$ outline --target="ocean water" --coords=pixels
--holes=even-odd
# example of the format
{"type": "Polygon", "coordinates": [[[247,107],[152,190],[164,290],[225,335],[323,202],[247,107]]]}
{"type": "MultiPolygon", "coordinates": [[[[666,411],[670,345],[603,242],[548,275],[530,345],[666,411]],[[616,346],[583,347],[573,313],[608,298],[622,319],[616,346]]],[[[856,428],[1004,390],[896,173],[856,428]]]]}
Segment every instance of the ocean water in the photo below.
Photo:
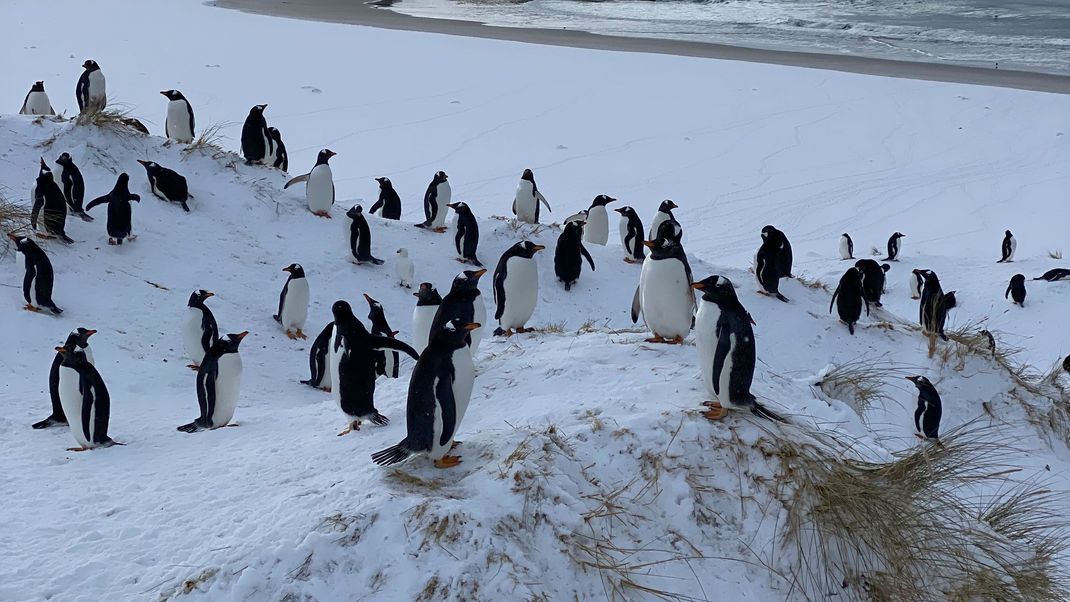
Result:
{"type": "Polygon", "coordinates": [[[697,1],[693,0],[398,0],[391,9],[416,16],[477,21],[487,25],[581,30],[612,35],[684,39],[754,47],[856,55],[1070,74],[1070,0],[724,0],[697,1]]]}

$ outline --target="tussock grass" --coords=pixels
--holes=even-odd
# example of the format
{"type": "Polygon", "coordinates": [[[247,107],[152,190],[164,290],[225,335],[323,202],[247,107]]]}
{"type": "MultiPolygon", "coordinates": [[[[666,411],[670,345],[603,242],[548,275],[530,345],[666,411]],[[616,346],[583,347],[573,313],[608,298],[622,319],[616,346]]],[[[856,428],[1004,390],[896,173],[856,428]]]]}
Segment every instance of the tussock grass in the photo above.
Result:
{"type": "Polygon", "coordinates": [[[894,400],[885,392],[887,379],[902,378],[917,371],[904,366],[899,365],[889,360],[887,354],[875,358],[863,357],[840,364],[835,364],[816,385],[829,397],[840,400],[848,404],[859,416],[864,418],[865,414],[875,403],[894,400]]]}
{"type": "Polygon", "coordinates": [[[831,295],[835,291],[827,284],[815,278],[809,278],[808,276],[801,274],[797,274],[795,278],[798,282],[807,288],[814,290],[821,290],[831,295]]]}
{"type": "Polygon", "coordinates": [[[0,259],[6,258],[8,254],[13,252],[14,246],[12,242],[8,237],[8,233],[24,234],[30,232],[30,219],[31,215],[30,208],[26,205],[10,201],[2,191],[0,191],[0,259]]]}
{"type": "Polygon", "coordinates": [[[229,153],[223,147],[223,141],[227,139],[223,134],[224,130],[234,124],[230,122],[215,122],[202,129],[201,133],[190,143],[181,150],[183,160],[193,153],[198,152],[206,154],[217,160],[222,158],[229,153]]]}
{"type": "Polygon", "coordinates": [[[130,108],[122,105],[112,105],[100,111],[81,114],[74,120],[77,125],[92,125],[105,130],[120,137],[141,136],[150,135],[147,127],[137,118],[133,116],[130,108]]]}

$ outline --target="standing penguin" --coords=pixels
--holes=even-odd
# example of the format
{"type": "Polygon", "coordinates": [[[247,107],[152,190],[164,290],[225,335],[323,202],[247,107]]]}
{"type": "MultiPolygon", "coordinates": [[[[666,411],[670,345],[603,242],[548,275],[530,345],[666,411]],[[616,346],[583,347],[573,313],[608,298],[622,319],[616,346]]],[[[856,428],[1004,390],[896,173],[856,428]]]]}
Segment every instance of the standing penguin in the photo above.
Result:
{"type": "Polygon", "coordinates": [[[140,195],[129,193],[129,176],[124,172],[119,175],[111,192],[92,201],[84,208],[87,212],[97,205],[108,204],[107,231],[110,245],[122,245],[124,239],[136,240],[137,236],[132,233],[132,213],[130,201],[140,202],[140,195]]]}
{"type": "Polygon", "coordinates": [[[852,240],[848,233],[843,233],[840,238],[839,245],[839,251],[841,260],[845,260],[854,259],[854,245],[852,240]]]}
{"type": "Polygon", "coordinates": [[[396,251],[395,274],[400,286],[411,289],[411,285],[414,280],[414,262],[410,257],[406,248],[400,248],[396,251]]]}
{"type": "Polygon", "coordinates": [[[57,237],[63,242],[69,244],[75,242],[65,233],[65,224],[67,212],[67,202],[60,187],[54,179],[53,173],[41,157],[39,173],[34,186],[34,202],[31,215],[31,227],[42,237],[57,237]],[[39,216],[43,212],[39,230],[39,216]]]}
{"type": "Polygon", "coordinates": [[[380,216],[385,219],[399,220],[401,215],[401,200],[399,195],[393,187],[392,183],[388,177],[378,177],[374,179],[379,183],[380,189],[378,198],[371,208],[370,213],[374,215],[377,211],[380,211],[380,216]]]}
{"type": "Polygon", "coordinates": [[[761,294],[773,296],[784,302],[790,301],[779,292],[781,256],[783,245],[775,230],[769,231],[768,226],[761,231],[762,243],[757,252],[755,264],[755,276],[761,288],[757,291],[761,294]]]}
{"type": "Polygon", "coordinates": [[[44,89],[44,81],[36,81],[29,91],[18,114],[27,115],[55,115],[55,111],[52,107],[48,96],[44,89]]]}
{"type": "Polygon", "coordinates": [[[183,329],[183,340],[186,353],[192,362],[186,366],[193,370],[197,370],[206,354],[215,344],[219,338],[218,327],[212,311],[204,304],[206,300],[214,295],[214,293],[201,289],[192,293],[187,304],[187,317],[183,329]]]}
{"type": "Polygon", "coordinates": [[[281,270],[290,273],[280,295],[278,313],[272,317],[282,325],[288,338],[292,340],[299,339],[306,339],[303,329],[307,319],[310,296],[309,286],[302,265],[293,263],[281,270]]]}
{"type": "Polygon", "coordinates": [[[900,253],[901,244],[900,239],[906,236],[900,232],[896,232],[888,239],[887,248],[888,256],[883,261],[898,261],[898,257],[900,253]]]}
{"type": "Polygon", "coordinates": [[[309,209],[314,215],[330,219],[330,210],[335,201],[335,189],[332,171],[328,161],[337,154],[328,149],[323,149],[318,154],[316,164],[309,173],[297,176],[288,181],[284,186],[284,190],[295,184],[302,182],[306,183],[306,200],[309,209]]]}
{"type": "Polygon", "coordinates": [[[538,188],[531,169],[525,169],[517,186],[512,207],[512,212],[521,223],[538,224],[540,215],[540,205],[545,204],[548,211],[552,211],[549,204],[538,188]]]}
{"type": "Polygon", "coordinates": [[[917,437],[937,441],[939,436],[939,428],[942,415],[942,402],[939,394],[931,382],[925,376],[907,376],[906,379],[914,383],[918,390],[918,406],[914,415],[914,421],[917,437]]]}
{"type": "Polygon", "coordinates": [[[25,257],[25,274],[23,282],[23,292],[26,303],[24,309],[37,313],[43,308],[47,308],[55,315],[63,314],[63,310],[58,307],[52,299],[54,280],[54,273],[52,265],[44,251],[32,240],[27,237],[21,237],[9,232],[9,238],[13,239],[17,251],[23,253],[25,257]]]}
{"type": "Polygon", "coordinates": [[[570,290],[572,285],[577,281],[581,272],[584,257],[591,267],[592,271],[596,269],[593,260],[583,243],[585,228],[584,222],[570,222],[565,225],[557,242],[554,259],[556,277],[563,282],[566,292],[570,290]]]}
{"type": "Polygon", "coordinates": [[[619,224],[619,230],[622,246],[625,252],[624,261],[628,263],[641,263],[645,258],[643,239],[643,225],[637,213],[629,205],[615,209],[621,216],[619,224]]]}
{"type": "MultiPolygon", "coordinates": [[[[451,289],[441,301],[432,320],[427,340],[432,339],[437,331],[446,323],[454,319],[459,319],[467,323],[480,321],[474,318],[486,316],[486,309],[478,286],[481,276],[486,273],[485,269],[474,270],[466,270],[456,276],[451,285],[451,289]]],[[[468,333],[468,339],[473,355],[477,350],[483,334],[482,326],[468,333]]]]}
{"type": "Polygon", "coordinates": [[[310,348],[309,361],[311,374],[309,380],[302,380],[301,383],[330,392],[332,387],[331,367],[329,349],[333,336],[334,322],[330,321],[324,328],[314,341],[310,348]]]}
{"type": "Polygon", "coordinates": [[[187,202],[190,198],[186,179],[176,172],[151,161],[137,160],[145,169],[152,194],[164,201],[180,204],[184,211],[191,212],[187,202]]]}
{"type": "MultiPolygon", "coordinates": [[[[68,420],[62,406],[59,391],[59,378],[60,366],[63,360],[63,354],[58,351],[51,365],[49,373],[49,388],[52,412],[46,419],[37,422],[32,425],[32,429],[42,429],[62,425],[67,425],[68,420]]],[[[94,364],[93,354],[89,344],[89,338],[98,331],[79,327],[71,332],[68,336],[63,347],[71,352],[85,354],[87,363],[94,364]]]]}
{"type": "Polygon", "coordinates": [[[693,276],[686,254],[681,244],[682,228],[674,219],[662,222],[656,239],[643,243],[651,249],[641,271],[640,281],[633,298],[631,313],[632,322],[637,323],[640,313],[653,336],[645,341],[652,343],[680,344],[691,330],[695,307],[695,300],[692,288],[693,276]]]}
{"type": "Polygon", "coordinates": [[[447,174],[443,171],[439,171],[435,174],[424,195],[424,205],[425,221],[415,225],[420,228],[429,229],[439,233],[445,232],[446,209],[452,198],[452,193],[447,174]]]}
{"type": "Polygon", "coordinates": [[[410,380],[407,402],[407,435],[399,444],[372,454],[372,460],[378,465],[392,465],[418,455],[428,455],[436,468],[448,468],[460,464],[460,457],[447,455],[452,448],[456,434],[471,397],[475,374],[471,355],[465,348],[465,334],[482,325],[455,319],[447,323],[437,332],[417,363],[410,380]]]}
{"type": "Polygon", "coordinates": [[[182,143],[191,143],[195,136],[195,120],[193,110],[190,104],[181,92],[172,89],[159,92],[169,100],[166,113],[165,130],[166,138],[182,143]]]}
{"type": "Polygon", "coordinates": [[[76,95],[80,114],[84,115],[102,111],[107,105],[105,78],[97,63],[93,60],[86,60],[83,64],[84,71],[81,75],[76,86],[76,95]]]}
{"type": "Polygon", "coordinates": [[[274,127],[268,127],[269,136],[272,143],[272,149],[270,165],[285,172],[288,171],[288,155],[286,147],[281,137],[280,131],[274,127]]]}
{"type": "Polygon", "coordinates": [[[930,270],[925,270],[925,280],[919,305],[919,321],[924,333],[938,335],[944,340],[948,339],[944,331],[948,311],[956,306],[955,292],[944,293],[936,273],[930,270]]]}
{"type": "Polygon", "coordinates": [[[442,300],[438,292],[431,283],[425,282],[420,284],[418,291],[413,293],[417,300],[412,319],[413,345],[414,349],[421,354],[427,346],[432,326],[442,300]]]}
{"type": "MultiPolygon", "coordinates": [[[[369,314],[368,318],[371,324],[371,334],[379,336],[395,338],[398,332],[391,329],[386,317],[382,304],[365,293],[364,296],[369,305],[369,314]]],[[[400,359],[397,351],[378,351],[376,362],[376,374],[390,378],[398,378],[400,359]]]]}
{"type": "Polygon", "coordinates": [[[920,299],[921,295],[921,291],[924,283],[924,270],[918,269],[913,269],[910,275],[909,282],[908,282],[911,298],[915,300],[920,299]]]}
{"type": "Polygon", "coordinates": [[[54,178],[65,198],[69,209],[85,221],[94,221],[92,217],[85,213],[83,206],[85,190],[84,180],[80,171],[69,153],[64,152],[56,160],[57,167],[54,171],[54,178]]]}
{"type": "Polygon", "coordinates": [[[451,203],[447,206],[455,211],[457,215],[455,245],[458,256],[458,261],[482,267],[481,263],[476,255],[479,239],[479,229],[477,221],[469,206],[463,202],[451,203]]]}
{"type": "Polygon", "coordinates": [[[495,318],[500,324],[493,333],[498,336],[511,336],[514,330],[519,333],[527,332],[526,324],[533,314],[538,298],[538,268],[533,254],[546,248],[528,241],[523,241],[515,244],[502,255],[496,267],[493,277],[494,300],[496,305],[495,318]]]}
{"type": "Polygon", "coordinates": [[[371,255],[371,237],[370,228],[364,215],[361,205],[354,205],[346,214],[350,220],[349,231],[349,244],[354,263],[361,265],[369,262],[375,265],[382,265],[384,261],[371,255]]]}
{"type": "Polygon", "coordinates": [[[1006,230],[1004,238],[1001,247],[1001,259],[996,263],[1012,262],[1015,254],[1017,244],[1015,238],[1010,230],[1006,230]]]}
{"type": "Polygon", "coordinates": [[[794,278],[792,273],[793,259],[793,253],[791,245],[784,232],[771,225],[767,225],[762,229],[763,239],[768,234],[768,238],[773,238],[779,241],[780,245],[780,250],[778,254],[777,269],[780,278],[794,278]]]}
{"type": "Polygon", "coordinates": [[[592,244],[605,245],[608,243],[608,235],[609,229],[606,205],[617,200],[606,195],[599,195],[595,197],[587,211],[586,225],[584,231],[584,241],[592,244]]]}
{"type": "Polygon", "coordinates": [[[58,391],[64,414],[68,419],[72,434],[79,447],[75,448],[68,448],[68,451],[79,452],[102,447],[109,447],[116,444],[108,435],[108,429],[110,417],[110,395],[101,376],[93,364],[89,362],[86,355],[64,346],[54,348],[62,357],[59,369],[58,391]]]}
{"type": "Polygon", "coordinates": [[[245,158],[247,165],[257,163],[264,163],[265,159],[273,152],[273,140],[269,132],[266,120],[263,113],[268,104],[252,106],[242,128],[241,140],[242,154],[245,158]]]}
{"type": "Polygon", "coordinates": [[[852,266],[842,276],[830,302],[829,313],[831,313],[835,304],[841,321],[845,323],[848,327],[850,334],[854,335],[855,325],[861,316],[863,302],[865,305],[866,315],[869,316],[869,304],[863,295],[862,286],[862,278],[858,268],[852,266]]]}
{"type": "Polygon", "coordinates": [[[229,334],[218,339],[206,353],[198,369],[196,384],[200,414],[193,422],[177,427],[178,431],[192,433],[202,430],[219,428],[229,426],[234,414],[239,397],[243,363],[238,349],[241,342],[249,333],[245,331],[237,334],[229,334]]]}
{"type": "Polygon", "coordinates": [[[1011,279],[1005,293],[1005,299],[1009,296],[1012,298],[1014,303],[1024,307],[1024,301],[1026,297],[1025,276],[1019,273],[1014,275],[1011,279]]]}
{"type": "Polygon", "coordinates": [[[863,295],[866,301],[878,307],[883,307],[881,300],[886,284],[886,274],[892,267],[888,264],[878,264],[875,260],[869,259],[861,259],[856,262],[855,267],[859,270],[862,280],[862,289],[863,295]]]}
{"type": "Polygon", "coordinates": [[[696,338],[704,384],[715,400],[703,403],[710,409],[703,415],[710,420],[719,420],[724,418],[730,410],[748,411],[759,417],[780,422],[787,422],[784,418],[769,410],[756,399],[750,390],[756,363],[756,347],[751,317],[739,301],[732,283],[722,276],[714,275],[694,284],[690,287],[702,291],[703,303],[716,305],[716,314],[711,308],[703,312],[701,322],[696,318],[696,338]]]}
{"type": "Polygon", "coordinates": [[[658,234],[661,223],[667,220],[677,221],[676,220],[672,211],[679,206],[671,200],[663,200],[651,223],[647,240],[652,241],[656,239],[658,234]]]}

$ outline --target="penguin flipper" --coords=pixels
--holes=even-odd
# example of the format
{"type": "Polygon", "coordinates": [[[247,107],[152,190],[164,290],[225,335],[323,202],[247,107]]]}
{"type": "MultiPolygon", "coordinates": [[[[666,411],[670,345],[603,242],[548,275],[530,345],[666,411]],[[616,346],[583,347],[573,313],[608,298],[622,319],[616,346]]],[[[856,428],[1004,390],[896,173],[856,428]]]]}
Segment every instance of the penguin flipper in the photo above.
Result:
{"type": "Polygon", "coordinates": [[[790,423],[786,418],[770,410],[751,396],[751,411],[753,415],[772,421],[787,424],[790,423]]]}
{"type": "Polygon", "coordinates": [[[419,360],[419,355],[412,347],[405,343],[396,339],[384,336],[371,335],[373,348],[377,350],[391,350],[404,352],[415,360],[419,360]]]}
{"type": "Polygon", "coordinates": [[[587,260],[591,267],[592,271],[595,271],[595,265],[592,257],[587,250],[581,243],[580,248],[582,254],[587,260]]]}
{"type": "Polygon", "coordinates": [[[279,301],[278,313],[272,317],[277,321],[281,323],[281,317],[283,313],[285,300],[288,289],[288,286],[291,280],[288,278],[280,294],[279,301]]]}
{"type": "Polygon", "coordinates": [[[108,435],[108,429],[110,418],[110,396],[102,380],[98,377],[98,384],[92,388],[95,394],[95,397],[93,405],[95,412],[93,428],[93,442],[99,444],[111,443],[111,439],[108,435]]]}
{"type": "MultiPolygon", "coordinates": [[[[284,190],[289,188],[291,186],[299,183],[306,182],[306,184],[311,173],[307,173],[302,175],[297,176],[288,181],[284,186],[284,190]]],[[[332,199],[332,205],[333,203],[333,197],[332,199]]]]}
{"type": "Polygon", "coordinates": [[[777,299],[783,302],[788,303],[789,299],[785,297],[785,296],[778,292],[776,292],[775,295],[777,299]]]}
{"type": "Polygon", "coordinates": [[[207,421],[214,412],[216,401],[216,379],[218,375],[218,366],[214,359],[210,361],[202,361],[198,370],[197,377],[197,385],[198,401],[201,414],[198,420],[207,421]]]}
{"type": "Polygon", "coordinates": [[[456,402],[453,391],[453,378],[438,378],[435,393],[436,401],[441,408],[442,431],[439,442],[439,446],[445,446],[453,437],[455,433],[457,425],[457,413],[456,402]]]}
{"type": "Polygon", "coordinates": [[[641,306],[640,287],[637,287],[633,296],[633,299],[631,307],[631,319],[634,324],[638,322],[639,315],[641,311],[641,306]]]}
{"type": "MultiPolygon", "coordinates": [[[[830,300],[829,313],[831,314],[837,297],[840,291],[839,285],[834,292],[831,301],[830,300]]],[[[867,305],[867,313],[868,311],[868,303],[867,305]]]]}
{"type": "Polygon", "coordinates": [[[731,334],[727,328],[722,329],[718,327],[716,332],[717,338],[717,343],[714,354],[714,358],[712,370],[712,383],[715,394],[720,395],[720,375],[724,367],[725,362],[731,350],[731,334]]]}
{"type": "Polygon", "coordinates": [[[537,203],[540,202],[545,205],[548,211],[552,212],[550,205],[542,193],[536,190],[535,193],[537,203]]]}

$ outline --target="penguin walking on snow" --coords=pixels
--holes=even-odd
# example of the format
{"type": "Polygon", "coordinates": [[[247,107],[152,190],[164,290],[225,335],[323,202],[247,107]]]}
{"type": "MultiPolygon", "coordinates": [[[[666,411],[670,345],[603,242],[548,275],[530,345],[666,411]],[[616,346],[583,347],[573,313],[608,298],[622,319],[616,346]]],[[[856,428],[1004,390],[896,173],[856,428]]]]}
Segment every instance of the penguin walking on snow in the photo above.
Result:
{"type": "MultiPolygon", "coordinates": [[[[57,352],[51,365],[49,373],[49,388],[52,412],[46,419],[36,422],[32,425],[32,429],[43,429],[55,426],[67,426],[68,421],[61,402],[59,391],[60,366],[63,361],[63,353],[57,352]]],[[[89,338],[98,331],[79,327],[69,334],[63,346],[72,353],[80,353],[85,355],[87,363],[94,364],[92,351],[89,345],[89,338]]]]}
{"type": "Polygon", "coordinates": [[[399,444],[372,454],[372,460],[378,465],[392,465],[419,455],[428,455],[436,468],[448,468],[460,464],[460,457],[447,455],[453,446],[455,437],[470,400],[474,384],[475,373],[471,355],[465,347],[465,334],[482,325],[455,319],[447,323],[436,333],[416,364],[409,384],[406,415],[407,423],[407,435],[399,444]]]}
{"type": "Polygon", "coordinates": [[[841,260],[847,260],[854,259],[854,245],[852,240],[848,233],[842,233],[839,243],[839,251],[841,260]]]}
{"type": "Polygon", "coordinates": [[[193,110],[190,104],[181,92],[173,89],[159,92],[169,100],[166,113],[165,132],[168,139],[187,144],[192,142],[195,136],[195,120],[193,110]]]}
{"type": "Polygon", "coordinates": [[[583,222],[572,222],[565,225],[557,242],[554,259],[555,273],[558,279],[564,283],[565,290],[569,291],[571,287],[578,279],[581,273],[583,260],[585,258],[594,272],[595,268],[593,259],[583,244],[585,226],[583,222]]]}
{"type": "Polygon", "coordinates": [[[84,208],[87,212],[98,205],[107,203],[108,213],[106,229],[109,236],[109,245],[122,245],[125,238],[134,241],[138,237],[132,233],[132,212],[130,201],[140,202],[140,195],[129,193],[129,176],[124,172],[119,175],[111,192],[92,201],[84,208]]]}
{"type": "Polygon", "coordinates": [[[438,292],[431,283],[425,282],[420,284],[418,291],[413,293],[417,300],[412,319],[413,347],[418,353],[422,353],[427,346],[434,320],[442,301],[438,292]]]}
{"type": "Polygon", "coordinates": [[[662,222],[669,220],[676,221],[672,211],[679,206],[671,200],[663,200],[651,223],[647,240],[653,241],[656,240],[662,222]]]}
{"type": "Polygon", "coordinates": [[[14,241],[16,250],[25,256],[25,274],[23,282],[23,292],[26,303],[24,309],[34,312],[40,312],[42,308],[46,308],[56,315],[62,314],[63,310],[56,305],[52,298],[54,282],[54,271],[51,263],[44,251],[32,240],[27,237],[21,237],[9,232],[9,237],[14,241]]]}
{"type": "Polygon", "coordinates": [[[778,236],[776,230],[770,231],[763,229],[762,234],[762,243],[757,251],[755,265],[755,276],[760,286],[759,293],[764,295],[773,296],[785,303],[789,301],[786,297],[779,292],[781,256],[783,246],[782,241],[778,236]]]}
{"type": "Polygon", "coordinates": [[[1042,276],[1034,278],[1033,280],[1043,280],[1051,282],[1059,281],[1065,279],[1070,279],[1070,269],[1062,268],[1055,268],[1044,273],[1042,276]]]}
{"type": "Polygon", "coordinates": [[[443,171],[439,171],[435,174],[424,195],[424,205],[425,221],[415,227],[432,230],[438,233],[445,232],[446,209],[452,198],[452,193],[447,174],[443,171]]]}
{"type": "Polygon", "coordinates": [[[68,419],[72,435],[79,446],[67,451],[80,452],[103,447],[108,447],[118,444],[107,434],[110,418],[110,395],[101,376],[93,364],[88,361],[86,354],[78,352],[65,346],[54,348],[62,357],[59,369],[58,391],[64,414],[68,419]]]}
{"type": "Polygon", "coordinates": [[[515,244],[502,255],[496,267],[493,277],[494,300],[496,305],[495,318],[499,324],[494,333],[498,336],[511,336],[513,332],[522,333],[527,331],[526,324],[533,314],[538,298],[538,269],[534,254],[546,248],[528,241],[523,241],[515,244]]]}
{"type": "Polygon", "coordinates": [[[237,425],[230,425],[239,397],[243,365],[238,346],[249,333],[245,331],[237,334],[229,334],[218,339],[204,356],[197,373],[196,385],[200,414],[193,422],[177,427],[177,430],[188,433],[237,425]]]}
{"type": "Polygon", "coordinates": [[[263,113],[268,104],[252,106],[242,128],[241,139],[242,154],[245,158],[246,165],[255,164],[262,164],[273,151],[273,140],[268,129],[267,123],[263,113]]]}
{"type": "Polygon", "coordinates": [[[395,270],[395,274],[398,281],[399,285],[405,288],[410,288],[415,276],[414,273],[414,262],[410,257],[406,248],[400,248],[396,251],[395,270]]]}
{"type": "Polygon", "coordinates": [[[447,205],[457,214],[455,245],[458,256],[458,261],[482,267],[481,263],[476,255],[479,239],[479,229],[477,221],[469,206],[463,202],[458,202],[447,205]]]}
{"type": "Polygon", "coordinates": [[[290,273],[280,295],[278,313],[272,317],[282,325],[288,338],[292,340],[307,338],[303,331],[307,319],[310,296],[309,286],[303,268],[300,264],[294,263],[286,267],[282,271],[290,273]]]}
{"type": "Polygon", "coordinates": [[[628,263],[640,263],[645,259],[643,229],[643,224],[634,209],[628,206],[618,208],[614,210],[622,216],[619,223],[619,230],[622,246],[625,252],[624,261],[628,263]]]}
{"type": "Polygon", "coordinates": [[[287,173],[288,169],[288,155],[286,147],[281,137],[280,131],[274,127],[269,127],[268,130],[269,137],[272,143],[272,149],[270,165],[287,173]]]}
{"type": "Polygon", "coordinates": [[[53,172],[54,180],[58,184],[70,210],[84,221],[90,222],[95,220],[86,213],[83,207],[85,188],[84,180],[80,171],[69,153],[64,152],[56,159],[56,168],[53,172]]]}
{"type": "Polygon", "coordinates": [[[60,187],[55,181],[53,173],[41,157],[39,173],[34,188],[34,202],[31,214],[31,227],[42,237],[46,238],[55,237],[67,244],[75,242],[65,233],[65,226],[67,211],[67,202],[60,187]]]}
{"type": "Polygon", "coordinates": [[[652,343],[681,344],[690,331],[695,309],[692,272],[685,252],[681,244],[682,228],[674,219],[662,222],[656,239],[645,243],[650,249],[649,255],[643,265],[640,276],[640,281],[633,298],[631,313],[632,322],[637,323],[640,313],[653,336],[645,341],[652,343]]]}
{"type": "Polygon", "coordinates": [[[52,107],[48,96],[44,89],[44,81],[36,81],[24,99],[24,103],[20,109],[19,114],[24,115],[55,115],[55,111],[52,107]]]}
{"type": "Polygon", "coordinates": [[[540,206],[545,205],[548,211],[553,212],[548,202],[538,188],[531,169],[525,169],[517,186],[512,207],[512,212],[520,222],[531,224],[538,224],[540,216],[540,206]]]}
{"type": "Polygon", "coordinates": [[[378,211],[380,211],[380,216],[385,219],[399,220],[401,215],[401,200],[399,195],[393,187],[392,183],[388,177],[378,177],[374,179],[379,183],[380,189],[379,196],[377,200],[370,209],[370,213],[374,215],[378,211]]]}
{"type": "Polygon", "coordinates": [[[353,206],[346,214],[350,220],[349,229],[349,245],[354,262],[358,265],[369,263],[376,265],[383,265],[385,261],[371,255],[371,236],[370,229],[360,204],[353,206]]]}
{"type": "MultiPolygon", "coordinates": [[[[382,304],[365,293],[364,296],[369,305],[369,313],[368,318],[371,324],[371,334],[391,338],[395,338],[398,332],[391,329],[386,317],[382,304]]],[[[379,351],[376,361],[376,373],[387,378],[398,378],[399,372],[400,357],[398,351],[379,351]]]]}
{"type": "Polygon", "coordinates": [[[944,293],[936,273],[930,270],[925,270],[925,280],[919,305],[919,321],[925,334],[935,334],[945,341],[949,339],[944,332],[948,311],[956,306],[956,299],[954,291],[948,293],[944,293]]]}
{"type": "Polygon", "coordinates": [[[318,154],[316,164],[309,173],[297,176],[288,181],[284,186],[284,190],[295,184],[302,182],[306,183],[306,200],[309,209],[314,215],[330,219],[330,210],[335,201],[335,189],[332,171],[328,161],[337,154],[328,149],[323,149],[318,154]]]}
{"type": "Polygon", "coordinates": [[[1026,297],[1025,278],[1024,274],[1015,274],[1011,279],[1005,293],[1005,298],[1011,297],[1014,303],[1020,306],[1024,307],[1024,302],[1026,297]]]}
{"type": "Polygon", "coordinates": [[[869,259],[861,259],[856,262],[855,266],[861,274],[863,295],[866,301],[878,307],[883,307],[881,300],[886,284],[886,274],[892,267],[888,264],[878,264],[875,260],[869,259]]]}
{"type": "Polygon", "coordinates": [[[608,235],[609,229],[608,215],[606,207],[609,203],[615,202],[617,199],[604,195],[597,195],[587,210],[586,225],[584,229],[584,241],[592,244],[605,245],[608,243],[608,235]]]}
{"type": "Polygon", "coordinates": [[[918,300],[921,296],[921,291],[924,284],[924,270],[918,269],[913,269],[910,275],[908,284],[911,295],[911,299],[918,300]]]}
{"type": "Polygon", "coordinates": [[[186,179],[175,171],[151,161],[143,160],[137,160],[145,169],[152,194],[164,201],[179,204],[185,212],[191,212],[187,203],[191,196],[188,191],[188,187],[186,179]]]}
{"type": "Polygon", "coordinates": [[[85,70],[81,75],[76,86],[76,96],[81,116],[82,115],[103,111],[107,104],[106,89],[106,80],[98,64],[93,60],[86,60],[82,65],[85,70]]]}
{"type": "Polygon", "coordinates": [[[867,317],[869,313],[869,304],[863,295],[862,286],[862,279],[859,269],[851,266],[842,276],[830,302],[829,313],[831,313],[834,305],[837,309],[841,321],[845,323],[848,327],[850,334],[854,335],[855,325],[861,316],[862,308],[864,303],[867,317]]]}
{"type": "Polygon", "coordinates": [[[918,405],[914,415],[914,421],[917,437],[938,442],[939,436],[939,428],[942,415],[942,403],[939,393],[930,381],[925,376],[907,376],[906,379],[914,383],[918,390],[918,405]]]}
{"type": "Polygon", "coordinates": [[[1017,244],[1015,238],[1010,230],[1006,230],[1004,238],[1001,247],[1001,259],[996,263],[1012,262],[1015,254],[1017,244]]]}
{"type": "Polygon", "coordinates": [[[206,354],[215,344],[219,338],[218,326],[211,310],[205,305],[205,301],[214,295],[214,293],[201,289],[192,293],[187,303],[187,315],[183,330],[183,340],[186,353],[192,362],[186,366],[193,370],[197,370],[206,354]]]}
{"type": "Polygon", "coordinates": [[[898,261],[901,248],[901,238],[905,237],[905,235],[899,232],[895,232],[888,240],[887,247],[888,256],[883,261],[898,261]]]}
{"type": "Polygon", "coordinates": [[[301,383],[330,392],[332,388],[331,366],[329,354],[330,343],[333,337],[334,322],[330,321],[315,339],[309,353],[309,361],[311,374],[309,379],[300,381],[301,383]]]}
{"type": "Polygon", "coordinates": [[[778,254],[777,268],[780,278],[795,278],[792,272],[793,260],[793,251],[790,243],[784,232],[771,225],[767,225],[762,229],[763,237],[768,233],[769,237],[774,238],[780,242],[780,251],[778,254]]]}
{"type": "MultiPolygon", "coordinates": [[[[448,322],[454,319],[459,319],[467,323],[479,322],[486,317],[486,308],[478,286],[481,276],[486,273],[485,269],[463,271],[454,278],[450,290],[439,304],[433,318],[425,342],[434,338],[436,332],[448,322]]],[[[466,339],[473,354],[477,351],[483,335],[483,330],[482,326],[467,333],[466,339]]]]}

